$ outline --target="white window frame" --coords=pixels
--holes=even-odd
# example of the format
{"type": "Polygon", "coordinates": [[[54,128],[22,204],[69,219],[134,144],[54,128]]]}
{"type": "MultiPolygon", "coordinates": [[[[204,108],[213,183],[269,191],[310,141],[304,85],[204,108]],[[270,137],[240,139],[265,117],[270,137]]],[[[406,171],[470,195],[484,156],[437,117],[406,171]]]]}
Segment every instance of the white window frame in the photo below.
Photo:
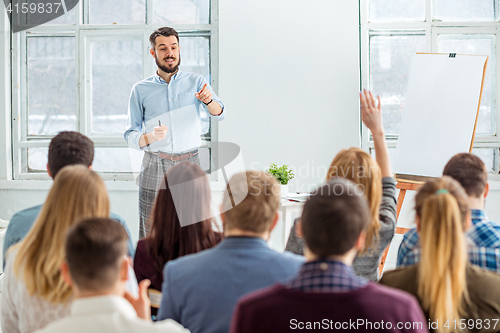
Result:
{"type": "MultiPolygon", "coordinates": [[[[426,13],[424,22],[369,22],[369,0],[360,0],[360,32],[361,82],[362,88],[371,88],[370,83],[369,45],[371,32],[377,32],[403,34],[406,32],[415,33],[422,32],[426,37],[427,46],[425,52],[434,53],[438,52],[437,41],[437,36],[442,33],[450,34],[491,35],[496,35],[496,46],[494,59],[491,56],[488,61],[489,68],[494,60],[496,69],[492,79],[496,81],[496,88],[494,92],[492,110],[494,113],[492,120],[496,126],[495,134],[491,135],[482,135],[476,134],[473,148],[496,148],[494,156],[494,166],[498,171],[500,160],[499,156],[500,144],[500,120],[498,99],[500,95],[500,30],[497,12],[497,21],[483,22],[453,22],[433,21],[431,12],[432,0],[426,0],[426,13]]],[[[362,141],[362,147],[366,150],[372,150],[374,146],[369,130],[361,123],[362,141]]],[[[395,148],[397,143],[397,135],[387,135],[387,143],[389,148],[395,148]]],[[[490,180],[500,180],[500,174],[490,174],[490,180]]]]}
{"type": "MultiPolygon", "coordinates": [[[[165,25],[153,24],[154,0],[146,0],[146,23],[130,25],[106,24],[82,24],[89,21],[89,1],[81,0],[75,8],[76,25],[51,25],[47,24],[14,34],[11,32],[11,43],[12,47],[11,58],[12,67],[11,78],[12,109],[11,113],[12,129],[12,179],[17,180],[50,180],[48,173],[40,173],[28,172],[27,150],[23,153],[27,156],[21,156],[24,148],[48,147],[53,136],[45,135],[27,137],[27,78],[26,74],[27,66],[26,47],[27,35],[36,36],[75,36],[75,73],[77,82],[76,97],[76,131],[88,136],[94,143],[95,148],[128,148],[122,133],[108,134],[91,134],[91,111],[92,102],[91,89],[91,49],[89,45],[93,41],[136,40],[141,37],[143,44],[143,79],[155,73],[156,67],[149,52],[150,47],[149,40],[150,33],[165,25]]],[[[180,36],[209,36],[210,70],[211,85],[216,93],[218,91],[218,0],[210,0],[210,24],[177,24],[169,26],[177,30],[180,36]]],[[[130,181],[134,179],[133,172],[101,172],[100,174],[104,180],[123,181],[130,181]]],[[[210,141],[218,141],[218,122],[211,118],[210,141]]],[[[216,166],[217,157],[216,152],[211,151],[211,165],[216,166]]],[[[214,172],[210,178],[214,181],[218,178],[214,172]]]]}

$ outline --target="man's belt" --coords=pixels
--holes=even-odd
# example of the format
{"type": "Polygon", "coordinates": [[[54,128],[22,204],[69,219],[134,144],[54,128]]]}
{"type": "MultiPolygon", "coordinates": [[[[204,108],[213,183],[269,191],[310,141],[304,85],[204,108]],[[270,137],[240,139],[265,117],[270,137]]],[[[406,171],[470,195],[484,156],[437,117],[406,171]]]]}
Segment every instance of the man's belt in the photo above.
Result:
{"type": "Polygon", "coordinates": [[[186,160],[195,156],[198,155],[198,150],[194,150],[194,151],[183,154],[169,154],[162,152],[147,152],[153,154],[163,159],[165,159],[173,161],[181,161],[186,160]]]}

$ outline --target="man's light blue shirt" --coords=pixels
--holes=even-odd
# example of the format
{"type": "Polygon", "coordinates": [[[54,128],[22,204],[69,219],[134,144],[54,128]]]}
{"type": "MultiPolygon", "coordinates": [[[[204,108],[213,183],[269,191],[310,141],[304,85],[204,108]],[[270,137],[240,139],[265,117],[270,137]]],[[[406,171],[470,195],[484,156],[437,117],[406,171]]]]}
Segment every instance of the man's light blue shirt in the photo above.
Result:
{"type": "Polygon", "coordinates": [[[129,104],[127,126],[124,137],[130,147],[140,150],[139,141],[142,134],[153,131],[154,127],[159,126],[159,121],[168,128],[166,139],[151,143],[149,147],[141,148],[155,152],[159,151],[171,153],[179,153],[195,149],[201,145],[201,134],[208,133],[210,117],[221,121],[224,117],[224,111],[220,115],[216,116],[210,114],[207,107],[194,96],[201,90],[205,84],[212,94],[212,99],[224,109],[224,106],[204,77],[194,73],[179,71],[171,77],[171,81],[168,83],[156,73],[152,76],[135,84],[132,89],[129,104]]]}

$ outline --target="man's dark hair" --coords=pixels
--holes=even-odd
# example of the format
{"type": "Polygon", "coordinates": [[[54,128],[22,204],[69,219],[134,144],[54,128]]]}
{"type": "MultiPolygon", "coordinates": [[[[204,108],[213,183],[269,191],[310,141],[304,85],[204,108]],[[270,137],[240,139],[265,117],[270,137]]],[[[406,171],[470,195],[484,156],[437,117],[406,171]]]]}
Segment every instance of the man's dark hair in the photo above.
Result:
{"type": "Polygon", "coordinates": [[[468,153],[460,153],[452,157],[446,165],[443,172],[443,176],[449,176],[459,182],[466,192],[468,196],[477,197],[477,198],[481,197],[485,189],[488,178],[488,172],[485,165],[480,158],[475,155],[468,153]]]}
{"type": "Polygon", "coordinates": [[[178,44],[179,42],[179,37],[177,32],[175,29],[168,27],[163,27],[158,29],[151,34],[149,39],[151,44],[151,48],[155,51],[156,42],[156,38],[160,36],[168,37],[171,36],[175,36],[177,39],[178,44]]]}
{"type": "Polygon", "coordinates": [[[128,236],[123,226],[118,222],[108,218],[89,218],[81,221],[71,228],[66,237],[65,249],[66,253],[66,259],[72,279],[79,289],[90,291],[99,291],[104,290],[113,286],[119,277],[121,260],[127,253],[127,246],[128,236]]]}
{"type": "Polygon", "coordinates": [[[94,144],[89,138],[77,132],[69,131],[64,131],[55,136],[50,142],[48,156],[48,168],[53,179],[56,175],[64,166],[81,164],[88,167],[92,165],[94,154],[94,144]]]}
{"type": "Polygon", "coordinates": [[[358,188],[353,182],[343,178],[334,178],[327,184],[323,186],[313,193],[304,205],[302,216],[302,231],[305,242],[307,246],[313,253],[321,258],[325,258],[332,255],[343,255],[353,248],[361,233],[367,227],[370,222],[370,211],[367,200],[363,194],[363,189],[358,188]]]}

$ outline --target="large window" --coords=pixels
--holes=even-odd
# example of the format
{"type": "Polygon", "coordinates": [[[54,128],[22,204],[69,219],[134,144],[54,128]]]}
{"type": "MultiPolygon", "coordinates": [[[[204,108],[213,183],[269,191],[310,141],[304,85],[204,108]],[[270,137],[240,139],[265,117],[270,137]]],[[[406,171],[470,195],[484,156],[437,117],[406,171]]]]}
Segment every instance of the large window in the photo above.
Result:
{"type": "MultiPolygon", "coordinates": [[[[499,36],[499,0],[360,0],[361,10],[361,61],[363,86],[368,87],[381,96],[385,129],[391,154],[395,152],[396,143],[400,127],[402,111],[404,107],[408,76],[413,56],[416,52],[472,54],[489,56],[488,64],[481,103],[473,152],[483,159],[492,174],[499,174],[500,123],[497,100],[499,95],[498,55],[500,50],[496,43],[499,36]]],[[[369,133],[363,132],[363,144],[371,149],[373,145],[369,133]]]]}
{"type": "MultiPolygon", "coordinates": [[[[123,138],[126,122],[129,96],[133,84],[153,74],[157,67],[149,52],[149,36],[157,27],[170,26],[179,31],[182,59],[181,70],[200,73],[208,80],[217,92],[217,0],[80,0],[77,6],[66,14],[46,24],[21,32],[12,34],[12,103],[14,175],[15,179],[45,179],[48,146],[51,138],[59,132],[65,130],[79,131],[93,140],[96,147],[94,165],[94,170],[99,171],[105,179],[132,179],[131,171],[140,159],[140,152],[131,153],[123,138]]],[[[214,158],[208,148],[200,151],[201,167],[208,171],[214,158]]],[[[217,124],[213,121],[208,132],[203,137],[205,141],[216,140],[217,124]]]]}

